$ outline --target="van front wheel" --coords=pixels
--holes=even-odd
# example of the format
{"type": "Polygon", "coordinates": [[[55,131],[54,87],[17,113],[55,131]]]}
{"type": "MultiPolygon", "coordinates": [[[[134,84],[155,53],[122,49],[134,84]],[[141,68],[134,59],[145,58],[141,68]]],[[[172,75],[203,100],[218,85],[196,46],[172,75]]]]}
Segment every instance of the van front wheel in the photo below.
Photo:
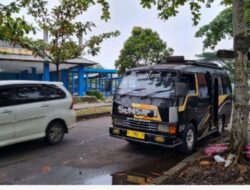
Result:
{"type": "Polygon", "coordinates": [[[52,144],[56,144],[62,141],[64,137],[64,126],[61,122],[55,121],[56,122],[52,122],[48,127],[46,131],[46,140],[49,144],[54,145],[52,144]]]}
{"type": "Polygon", "coordinates": [[[194,125],[191,123],[190,122],[184,131],[183,134],[183,143],[180,148],[180,151],[188,154],[194,151],[196,140],[196,133],[194,125]]]}

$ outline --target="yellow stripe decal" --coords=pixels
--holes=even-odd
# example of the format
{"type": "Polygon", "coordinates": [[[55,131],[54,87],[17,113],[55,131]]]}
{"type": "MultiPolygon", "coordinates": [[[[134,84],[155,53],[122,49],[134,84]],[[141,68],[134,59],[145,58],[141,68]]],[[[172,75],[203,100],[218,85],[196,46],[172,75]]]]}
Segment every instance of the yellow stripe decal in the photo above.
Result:
{"type": "Polygon", "coordinates": [[[198,127],[198,129],[202,128],[207,122],[208,118],[209,120],[210,114],[208,114],[206,115],[205,116],[201,122],[200,123],[198,127]]]}
{"type": "Polygon", "coordinates": [[[218,98],[218,106],[220,106],[225,100],[228,96],[229,95],[220,95],[218,98]]]}

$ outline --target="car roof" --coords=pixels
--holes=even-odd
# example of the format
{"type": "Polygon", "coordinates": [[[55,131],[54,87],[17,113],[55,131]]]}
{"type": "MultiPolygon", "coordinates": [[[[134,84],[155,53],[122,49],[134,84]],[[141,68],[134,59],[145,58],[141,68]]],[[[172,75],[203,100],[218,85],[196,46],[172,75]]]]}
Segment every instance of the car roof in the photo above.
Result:
{"type": "Polygon", "coordinates": [[[7,85],[23,84],[50,84],[61,85],[64,83],[60,82],[54,82],[44,81],[40,81],[24,80],[2,80],[4,81],[0,81],[0,86],[7,85]]]}

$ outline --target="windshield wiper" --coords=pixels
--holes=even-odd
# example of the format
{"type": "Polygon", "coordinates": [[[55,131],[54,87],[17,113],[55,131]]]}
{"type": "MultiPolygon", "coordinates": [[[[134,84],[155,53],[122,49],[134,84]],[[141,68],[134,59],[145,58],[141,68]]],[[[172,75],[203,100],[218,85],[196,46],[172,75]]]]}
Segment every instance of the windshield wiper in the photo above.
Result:
{"type": "Polygon", "coordinates": [[[149,97],[155,94],[165,92],[171,91],[171,89],[167,90],[161,90],[153,92],[141,97],[141,99],[144,99],[149,97]]]}
{"type": "Polygon", "coordinates": [[[132,92],[136,91],[140,91],[145,89],[147,88],[135,88],[137,89],[130,90],[122,94],[120,94],[121,97],[125,96],[132,92]]]}

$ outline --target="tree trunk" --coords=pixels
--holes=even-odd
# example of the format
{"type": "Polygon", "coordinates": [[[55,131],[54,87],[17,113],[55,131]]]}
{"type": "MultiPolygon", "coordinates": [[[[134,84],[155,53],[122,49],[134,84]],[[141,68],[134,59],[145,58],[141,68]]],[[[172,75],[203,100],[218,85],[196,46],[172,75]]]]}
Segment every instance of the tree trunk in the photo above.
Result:
{"type": "Polygon", "coordinates": [[[235,67],[235,87],[234,91],[235,95],[234,101],[233,114],[232,126],[231,137],[231,151],[239,156],[240,156],[244,146],[247,142],[248,115],[248,74],[247,70],[248,56],[248,50],[249,48],[246,42],[247,38],[247,31],[244,12],[244,0],[233,0],[233,20],[234,42],[234,52],[236,52],[235,67]]]}
{"type": "Polygon", "coordinates": [[[60,76],[59,63],[56,63],[56,80],[59,81],[60,80],[60,76]]]}

